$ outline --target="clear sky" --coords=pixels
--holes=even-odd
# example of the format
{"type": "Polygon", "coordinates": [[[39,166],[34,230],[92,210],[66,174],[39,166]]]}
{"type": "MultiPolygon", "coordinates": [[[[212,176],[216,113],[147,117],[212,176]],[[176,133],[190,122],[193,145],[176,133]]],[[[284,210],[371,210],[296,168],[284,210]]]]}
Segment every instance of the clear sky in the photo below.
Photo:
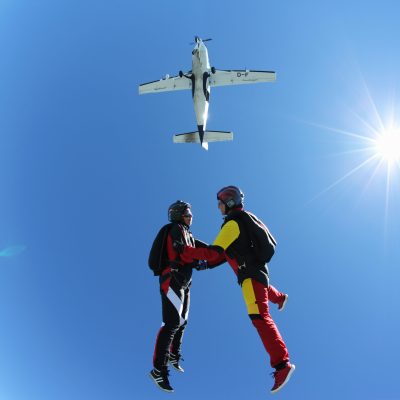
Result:
{"type": "Polygon", "coordinates": [[[260,399],[269,397],[273,382],[266,352],[247,316],[241,293],[230,267],[194,273],[191,311],[183,349],[185,374],[172,373],[173,396],[159,391],[149,379],[155,336],[162,321],[158,285],[147,266],[148,252],[156,232],[167,220],[167,207],[178,198],[193,204],[193,234],[211,243],[222,224],[216,201],[217,189],[234,183],[244,191],[246,207],[264,220],[278,241],[277,252],[269,266],[272,283],[290,296],[286,309],[279,314],[274,306],[271,312],[289,348],[296,371],[288,385],[274,397],[284,399],[400,399],[398,375],[400,324],[400,167],[395,153],[390,163],[381,157],[373,140],[387,131],[399,135],[400,117],[399,1],[212,1],[195,2],[72,0],[0,0],[0,400],[66,400],[191,399],[260,399]],[[221,69],[276,70],[276,83],[214,88],[211,93],[209,129],[234,131],[234,142],[211,144],[208,153],[196,145],[173,145],[171,135],[196,129],[190,91],[139,96],[137,85],[190,69],[193,35],[214,39],[208,45],[211,65],[221,69]]]}

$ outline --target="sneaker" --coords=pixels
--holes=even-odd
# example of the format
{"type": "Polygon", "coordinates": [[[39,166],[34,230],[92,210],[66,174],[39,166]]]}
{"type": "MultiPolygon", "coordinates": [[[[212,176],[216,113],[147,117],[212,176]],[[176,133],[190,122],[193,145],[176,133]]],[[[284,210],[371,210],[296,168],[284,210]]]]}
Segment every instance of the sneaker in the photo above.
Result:
{"type": "Polygon", "coordinates": [[[285,307],[288,300],[289,295],[285,294],[282,300],[278,302],[278,311],[282,311],[285,307]]]}
{"type": "Polygon", "coordinates": [[[291,376],[295,369],[295,365],[288,362],[285,368],[282,369],[274,372],[273,374],[275,381],[274,385],[271,390],[272,395],[273,394],[279,391],[289,380],[291,376]]]}
{"type": "Polygon", "coordinates": [[[180,372],[184,372],[184,370],[180,364],[179,363],[181,359],[183,362],[183,359],[180,354],[176,354],[170,353],[169,358],[169,362],[176,370],[180,372]]]}
{"type": "Polygon", "coordinates": [[[167,368],[163,368],[165,369],[159,370],[155,368],[151,371],[150,371],[149,375],[151,378],[160,389],[167,392],[172,392],[174,391],[172,387],[170,385],[168,378],[169,372],[167,368]]]}

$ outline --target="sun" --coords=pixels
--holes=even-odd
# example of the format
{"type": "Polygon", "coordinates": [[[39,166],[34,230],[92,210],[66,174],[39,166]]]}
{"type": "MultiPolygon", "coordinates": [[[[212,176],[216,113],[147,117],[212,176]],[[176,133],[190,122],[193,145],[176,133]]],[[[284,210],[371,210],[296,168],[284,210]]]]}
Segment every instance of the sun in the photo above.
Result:
{"type": "Polygon", "coordinates": [[[386,161],[390,165],[400,162],[400,128],[394,129],[385,130],[377,135],[377,136],[374,140],[374,146],[376,154],[382,161],[386,161]]]}
{"type": "Polygon", "coordinates": [[[400,176],[400,120],[395,112],[399,109],[394,101],[384,114],[378,113],[378,108],[370,95],[366,96],[370,103],[370,107],[366,107],[362,110],[362,114],[349,110],[352,117],[351,123],[356,130],[341,129],[319,124],[310,123],[324,131],[330,131],[343,137],[348,139],[348,149],[336,155],[341,155],[347,158],[354,156],[353,167],[328,186],[321,191],[309,201],[312,201],[353,177],[358,173],[362,176],[367,179],[362,193],[366,194],[368,188],[372,188],[372,183],[381,181],[385,182],[385,215],[388,215],[389,196],[391,192],[399,189],[398,180],[400,176]]]}
{"type": "MultiPolygon", "coordinates": [[[[359,202],[363,199],[367,199],[383,201],[384,225],[387,229],[390,219],[390,208],[399,207],[400,185],[400,107],[399,96],[391,87],[390,92],[384,93],[383,103],[374,99],[365,81],[363,81],[361,90],[356,90],[357,98],[353,101],[353,106],[342,110],[341,120],[345,121],[347,127],[341,128],[313,122],[307,122],[317,128],[319,132],[325,134],[329,132],[340,138],[337,142],[344,150],[332,154],[336,160],[345,159],[346,169],[332,182],[309,200],[310,203],[327,194],[340,185],[347,185],[352,191],[355,200],[359,202]]],[[[339,161],[336,166],[341,169],[339,161]]]]}

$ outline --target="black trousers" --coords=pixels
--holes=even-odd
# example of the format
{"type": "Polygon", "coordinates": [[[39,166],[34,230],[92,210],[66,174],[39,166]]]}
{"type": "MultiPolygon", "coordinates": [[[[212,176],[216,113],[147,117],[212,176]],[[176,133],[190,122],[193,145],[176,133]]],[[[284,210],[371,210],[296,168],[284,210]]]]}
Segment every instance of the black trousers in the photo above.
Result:
{"type": "Polygon", "coordinates": [[[162,318],[163,322],[157,336],[153,358],[153,364],[155,368],[160,369],[167,366],[170,352],[176,354],[180,354],[184,331],[186,327],[188,318],[190,303],[190,284],[182,286],[170,273],[168,276],[160,276],[160,289],[162,305],[162,318]]]}

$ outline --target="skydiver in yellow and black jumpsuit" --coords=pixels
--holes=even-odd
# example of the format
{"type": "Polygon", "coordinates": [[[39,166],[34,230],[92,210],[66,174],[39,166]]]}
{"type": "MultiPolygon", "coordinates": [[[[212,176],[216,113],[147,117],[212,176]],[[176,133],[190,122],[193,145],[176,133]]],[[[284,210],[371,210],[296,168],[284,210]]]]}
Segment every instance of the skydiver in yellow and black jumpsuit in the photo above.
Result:
{"type": "MultiPolygon", "coordinates": [[[[290,362],[288,350],[275,323],[270,315],[268,305],[269,289],[269,280],[267,267],[265,263],[258,260],[251,246],[251,241],[247,232],[241,225],[239,214],[244,212],[243,205],[244,196],[240,189],[234,186],[228,186],[220,190],[217,195],[218,205],[222,214],[226,216],[220,232],[212,245],[206,248],[196,248],[189,246],[180,247],[178,243],[175,244],[183,256],[190,258],[201,260],[215,259],[217,254],[223,254],[237,276],[241,286],[250,319],[257,330],[263,344],[270,358],[270,364],[275,369],[274,376],[275,382],[270,392],[275,393],[283,387],[288,381],[295,368],[290,362]]],[[[274,295],[274,290],[270,290],[270,296],[274,295]]]]}

